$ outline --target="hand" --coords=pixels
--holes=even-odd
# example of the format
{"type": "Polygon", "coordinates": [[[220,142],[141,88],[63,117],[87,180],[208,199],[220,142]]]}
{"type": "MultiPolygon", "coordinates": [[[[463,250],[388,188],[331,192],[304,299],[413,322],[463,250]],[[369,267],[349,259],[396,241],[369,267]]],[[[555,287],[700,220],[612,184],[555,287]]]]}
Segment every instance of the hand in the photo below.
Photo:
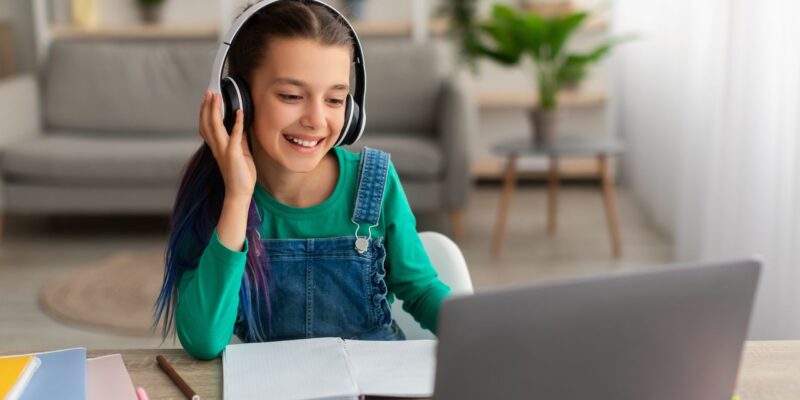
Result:
{"type": "Polygon", "coordinates": [[[241,199],[249,204],[257,178],[255,164],[246,139],[243,133],[243,113],[240,109],[236,111],[235,122],[229,135],[223,124],[220,110],[222,101],[220,95],[207,90],[201,106],[200,117],[200,134],[208,145],[219,166],[225,185],[225,196],[241,199]]]}

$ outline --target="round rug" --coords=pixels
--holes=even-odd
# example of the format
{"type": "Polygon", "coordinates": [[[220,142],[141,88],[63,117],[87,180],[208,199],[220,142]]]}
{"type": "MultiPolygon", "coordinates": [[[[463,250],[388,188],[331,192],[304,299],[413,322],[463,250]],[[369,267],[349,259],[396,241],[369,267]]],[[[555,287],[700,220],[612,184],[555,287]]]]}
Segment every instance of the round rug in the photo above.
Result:
{"type": "Polygon", "coordinates": [[[61,321],[112,331],[121,334],[135,336],[155,336],[161,334],[161,324],[154,332],[151,326],[154,303],[160,291],[163,277],[164,253],[163,248],[136,252],[121,252],[69,272],[64,277],[45,286],[40,293],[42,308],[50,315],[61,321]]]}

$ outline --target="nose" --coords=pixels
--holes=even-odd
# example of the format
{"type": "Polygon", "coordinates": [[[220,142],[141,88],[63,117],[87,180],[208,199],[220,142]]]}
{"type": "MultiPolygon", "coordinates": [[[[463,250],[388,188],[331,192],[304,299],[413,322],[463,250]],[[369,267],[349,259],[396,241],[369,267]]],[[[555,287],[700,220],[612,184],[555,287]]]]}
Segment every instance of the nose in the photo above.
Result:
{"type": "Polygon", "coordinates": [[[304,114],[300,121],[302,126],[315,130],[320,129],[326,125],[324,100],[314,100],[307,103],[304,114]]]}

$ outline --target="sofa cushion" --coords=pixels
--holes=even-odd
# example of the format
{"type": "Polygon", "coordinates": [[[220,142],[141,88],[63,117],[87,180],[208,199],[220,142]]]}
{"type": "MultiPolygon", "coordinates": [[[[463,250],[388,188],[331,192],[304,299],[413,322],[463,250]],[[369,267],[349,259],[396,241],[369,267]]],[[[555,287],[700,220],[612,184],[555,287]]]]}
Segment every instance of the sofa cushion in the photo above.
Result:
{"type": "Polygon", "coordinates": [[[407,39],[371,38],[363,41],[365,61],[367,71],[366,118],[366,131],[377,133],[395,131],[435,132],[437,117],[446,70],[442,58],[441,50],[433,43],[415,43],[407,39]]]}
{"type": "Polygon", "coordinates": [[[67,129],[92,132],[109,136],[134,132],[143,135],[158,135],[166,132],[197,136],[199,108],[204,91],[207,87],[217,43],[210,40],[178,40],[154,41],[62,39],[54,41],[50,46],[49,58],[44,73],[43,97],[44,109],[44,122],[46,129],[67,129]]]}
{"type": "Polygon", "coordinates": [[[182,169],[202,141],[198,134],[195,138],[127,138],[78,136],[74,135],[43,135],[10,143],[4,148],[1,167],[6,181],[26,181],[59,185],[94,185],[98,184],[120,186],[140,185],[144,186],[177,185],[182,169]]]}
{"type": "Polygon", "coordinates": [[[417,134],[389,132],[382,132],[375,134],[369,132],[354,145],[347,148],[353,152],[360,152],[362,147],[366,146],[383,150],[390,153],[392,162],[401,179],[424,180],[437,180],[442,177],[444,165],[443,152],[436,141],[417,134]]]}

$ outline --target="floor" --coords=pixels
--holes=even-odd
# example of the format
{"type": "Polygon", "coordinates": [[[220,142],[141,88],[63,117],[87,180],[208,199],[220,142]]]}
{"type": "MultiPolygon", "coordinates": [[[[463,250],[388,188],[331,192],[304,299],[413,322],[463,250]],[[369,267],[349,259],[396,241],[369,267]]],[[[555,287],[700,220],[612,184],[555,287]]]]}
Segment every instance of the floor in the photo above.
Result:
{"type": "MultiPolygon", "coordinates": [[[[512,203],[504,254],[499,260],[490,257],[489,251],[500,189],[499,184],[486,183],[475,186],[465,218],[466,237],[459,243],[469,267],[477,291],[501,286],[661,264],[671,262],[671,242],[652,227],[626,190],[619,188],[618,196],[624,254],[620,260],[612,259],[601,194],[595,185],[581,183],[562,186],[559,207],[559,232],[551,237],[545,231],[546,187],[534,183],[524,184],[518,188],[512,203]]],[[[147,249],[162,246],[166,235],[166,219],[130,217],[54,218],[10,217],[7,221],[4,239],[0,246],[0,353],[38,351],[70,347],[85,347],[92,349],[179,347],[179,343],[170,339],[163,343],[160,337],[144,338],[128,337],[61,323],[54,320],[39,309],[38,290],[47,282],[68,273],[73,269],[123,250],[147,249]]],[[[418,229],[446,231],[446,220],[418,214],[418,229]]]]}

